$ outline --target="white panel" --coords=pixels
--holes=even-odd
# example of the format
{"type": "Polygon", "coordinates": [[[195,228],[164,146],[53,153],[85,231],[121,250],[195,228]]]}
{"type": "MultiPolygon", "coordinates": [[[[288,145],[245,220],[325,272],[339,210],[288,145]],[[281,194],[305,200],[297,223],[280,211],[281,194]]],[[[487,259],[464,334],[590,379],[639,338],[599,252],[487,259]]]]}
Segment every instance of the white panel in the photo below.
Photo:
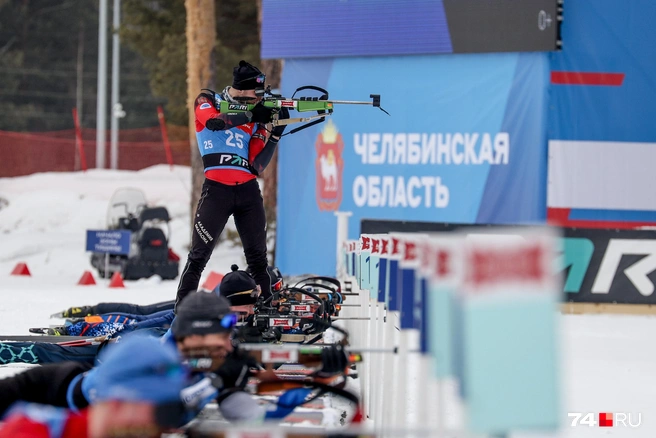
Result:
{"type": "Polygon", "coordinates": [[[554,208],[575,208],[629,210],[656,210],[656,143],[601,142],[583,141],[569,141],[551,140],[549,144],[548,195],[547,206],[554,208]]]}

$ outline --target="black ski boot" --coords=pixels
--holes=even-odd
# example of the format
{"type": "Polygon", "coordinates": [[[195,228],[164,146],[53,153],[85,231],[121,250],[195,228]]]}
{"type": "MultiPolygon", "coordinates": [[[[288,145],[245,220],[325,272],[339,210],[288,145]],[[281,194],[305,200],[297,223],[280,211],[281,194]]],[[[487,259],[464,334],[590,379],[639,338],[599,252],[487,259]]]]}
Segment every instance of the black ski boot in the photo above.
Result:
{"type": "Polygon", "coordinates": [[[67,309],[62,312],[56,313],[50,316],[52,318],[64,318],[79,317],[84,318],[84,317],[93,315],[92,306],[82,306],[80,307],[72,307],[67,309]]]}

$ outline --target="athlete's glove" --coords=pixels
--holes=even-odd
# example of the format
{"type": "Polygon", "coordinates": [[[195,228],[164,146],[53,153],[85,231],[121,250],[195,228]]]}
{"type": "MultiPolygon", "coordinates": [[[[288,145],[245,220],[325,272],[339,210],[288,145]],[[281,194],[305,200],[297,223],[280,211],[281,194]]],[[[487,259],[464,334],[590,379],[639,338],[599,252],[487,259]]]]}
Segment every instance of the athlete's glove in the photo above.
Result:
{"type": "Polygon", "coordinates": [[[343,374],[348,365],[348,358],[341,345],[324,347],[321,353],[322,365],[321,369],[314,373],[315,377],[325,378],[343,374]]]}
{"type": "Polygon", "coordinates": [[[252,115],[251,118],[251,122],[266,124],[271,122],[273,110],[274,109],[266,107],[260,102],[251,110],[252,115]]]}
{"type": "Polygon", "coordinates": [[[235,335],[236,339],[240,342],[249,343],[257,343],[262,342],[262,333],[259,328],[247,325],[242,325],[244,326],[240,326],[235,335]]]}
{"type": "Polygon", "coordinates": [[[206,125],[205,123],[206,128],[213,131],[217,131],[224,130],[226,125],[225,121],[221,119],[216,118],[212,118],[208,120],[207,119],[206,125]]]}
{"type": "MultiPolygon", "coordinates": [[[[271,134],[274,136],[281,137],[284,132],[286,128],[286,125],[279,125],[281,126],[277,126],[272,129],[271,134]]],[[[290,115],[289,111],[286,107],[282,107],[278,113],[278,119],[281,120],[288,119],[290,115]]]]}
{"type": "Polygon", "coordinates": [[[214,371],[215,375],[211,383],[219,390],[219,395],[216,401],[220,402],[234,392],[242,390],[246,387],[248,380],[251,374],[250,368],[257,368],[258,364],[256,360],[246,353],[239,350],[235,350],[227,356],[223,364],[218,369],[214,371]]]}

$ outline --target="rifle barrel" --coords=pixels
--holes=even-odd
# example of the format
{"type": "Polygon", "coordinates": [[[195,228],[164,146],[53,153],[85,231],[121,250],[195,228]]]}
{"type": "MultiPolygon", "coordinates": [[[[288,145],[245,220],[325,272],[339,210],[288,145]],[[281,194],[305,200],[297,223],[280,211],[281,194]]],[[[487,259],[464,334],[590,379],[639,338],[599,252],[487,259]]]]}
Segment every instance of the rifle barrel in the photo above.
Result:
{"type": "Polygon", "coordinates": [[[335,100],[329,100],[329,102],[331,102],[334,104],[352,104],[369,105],[373,105],[373,102],[363,101],[353,101],[335,100]]]}
{"type": "MultiPolygon", "coordinates": [[[[336,344],[278,344],[256,343],[245,343],[239,344],[239,348],[246,351],[260,351],[264,350],[281,351],[300,351],[303,353],[315,352],[319,354],[322,349],[336,344]]],[[[360,353],[388,353],[397,354],[397,347],[379,348],[359,348],[356,346],[346,346],[344,347],[347,352],[360,353]]],[[[410,351],[414,353],[418,351],[410,351]]]]}

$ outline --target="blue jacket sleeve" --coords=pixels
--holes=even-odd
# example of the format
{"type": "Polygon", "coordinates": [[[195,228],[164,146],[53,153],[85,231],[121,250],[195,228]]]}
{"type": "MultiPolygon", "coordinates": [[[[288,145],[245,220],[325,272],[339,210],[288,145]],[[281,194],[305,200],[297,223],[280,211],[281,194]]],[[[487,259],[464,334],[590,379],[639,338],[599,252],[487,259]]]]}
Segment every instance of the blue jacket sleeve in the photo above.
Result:
{"type": "Polygon", "coordinates": [[[155,317],[151,318],[138,322],[132,326],[134,331],[135,330],[151,328],[160,327],[165,327],[170,326],[175,316],[172,309],[166,311],[158,312],[155,317]]]}
{"type": "Polygon", "coordinates": [[[279,397],[275,409],[267,411],[265,418],[268,419],[281,419],[293,412],[295,408],[305,403],[312,390],[311,388],[298,388],[296,389],[288,390],[279,397]]]}

